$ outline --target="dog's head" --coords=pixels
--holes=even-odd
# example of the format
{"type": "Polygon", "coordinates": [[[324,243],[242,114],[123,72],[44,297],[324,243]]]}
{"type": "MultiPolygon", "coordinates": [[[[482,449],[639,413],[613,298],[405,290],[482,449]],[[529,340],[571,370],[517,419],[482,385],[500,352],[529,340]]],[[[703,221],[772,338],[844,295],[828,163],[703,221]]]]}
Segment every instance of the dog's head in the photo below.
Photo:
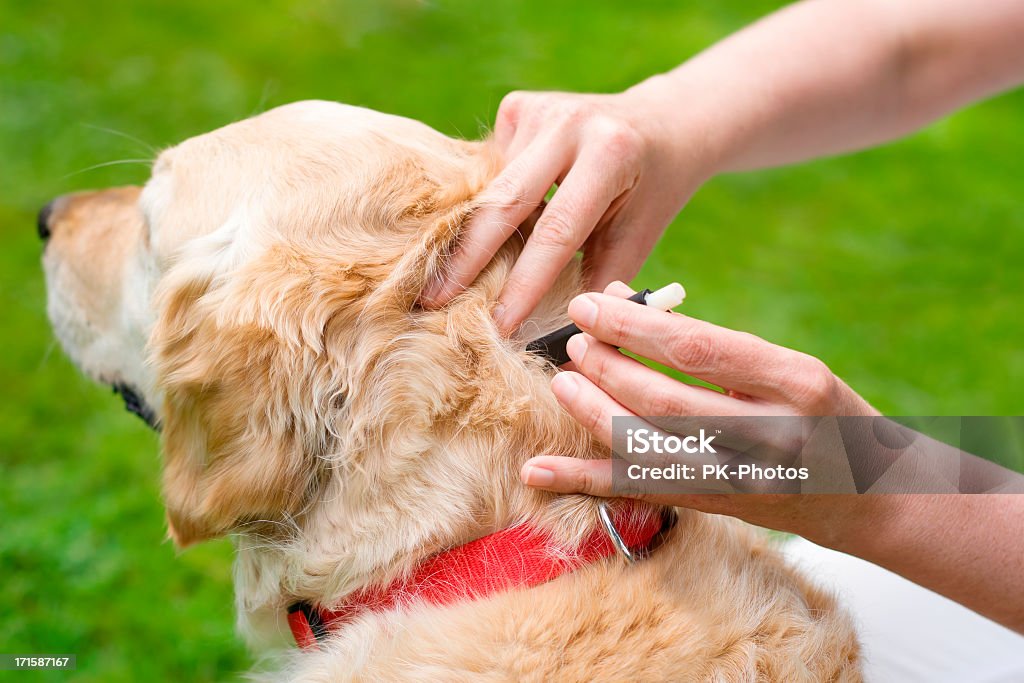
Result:
{"type": "MultiPolygon", "coordinates": [[[[159,155],[146,186],[67,195],[53,202],[40,217],[40,231],[49,239],[43,256],[49,291],[49,314],[61,343],[88,375],[118,388],[161,427],[164,453],[164,493],[171,535],[182,546],[258,520],[277,520],[298,514],[335,463],[325,456],[340,450],[359,453],[358,435],[373,432],[397,445],[403,437],[392,424],[462,414],[477,398],[463,388],[503,369],[465,365],[485,344],[503,345],[487,316],[511,257],[502,258],[445,313],[419,312],[414,303],[426,279],[439,270],[479,192],[496,170],[488,145],[450,139],[417,122],[333,103],[307,102],[285,106],[185,142],[159,155]],[[450,387],[452,372],[479,373],[450,387]],[[415,372],[397,372],[404,363],[416,366],[415,372]],[[475,330],[473,339],[460,339],[463,330],[475,330]]],[[[475,406],[473,419],[488,420],[515,406],[475,406]]]]}

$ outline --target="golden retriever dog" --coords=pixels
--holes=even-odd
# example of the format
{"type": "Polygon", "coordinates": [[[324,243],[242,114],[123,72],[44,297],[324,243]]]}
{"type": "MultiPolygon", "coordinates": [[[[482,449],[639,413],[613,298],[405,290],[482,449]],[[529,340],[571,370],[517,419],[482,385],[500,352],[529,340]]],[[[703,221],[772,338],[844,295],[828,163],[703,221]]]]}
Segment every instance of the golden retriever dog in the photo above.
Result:
{"type": "MultiPolygon", "coordinates": [[[[605,533],[597,499],[531,491],[518,482],[521,463],[538,452],[605,458],[608,452],[560,408],[547,387],[555,367],[525,349],[526,341],[566,323],[565,307],[582,288],[579,264],[569,265],[519,337],[503,338],[490,314],[520,246],[510,241],[472,286],[441,310],[422,310],[416,300],[427,278],[439,272],[501,162],[490,144],[451,139],[418,122],[336,103],[301,101],[189,140],[160,154],[147,185],[64,195],[40,215],[50,319],[63,347],[88,376],[122,390],[130,407],[161,429],[164,497],[170,538],[181,547],[230,533],[237,546],[235,577],[239,628],[258,654],[284,649],[271,680],[474,681],[859,681],[859,645],[849,620],[832,598],[789,567],[757,531],[733,521],[683,509],[658,547],[634,564],[608,551],[584,559],[580,548],[605,533]],[[545,539],[545,562],[569,563],[547,581],[522,582],[447,599],[407,599],[361,611],[324,629],[303,649],[289,642],[289,607],[298,603],[330,610],[357,595],[405,582],[428,562],[490,535],[521,530],[545,539]]],[[[660,511],[646,504],[616,501],[612,513],[645,524],[660,511]]],[[[516,543],[482,572],[516,570],[516,543]]]]}

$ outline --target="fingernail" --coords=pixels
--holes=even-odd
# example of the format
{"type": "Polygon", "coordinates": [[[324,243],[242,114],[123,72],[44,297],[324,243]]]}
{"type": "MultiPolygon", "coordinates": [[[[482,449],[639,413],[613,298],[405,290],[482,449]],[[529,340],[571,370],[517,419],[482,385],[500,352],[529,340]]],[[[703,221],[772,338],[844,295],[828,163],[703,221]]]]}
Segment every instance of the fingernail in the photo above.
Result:
{"type": "Polygon", "coordinates": [[[571,402],[577,394],[579,390],[579,385],[575,373],[567,372],[560,372],[553,377],[550,385],[553,392],[560,401],[564,403],[571,402]]]}
{"type": "Polygon", "coordinates": [[[570,303],[568,309],[569,316],[579,325],[583,327],[592,327],[596,321],[598,313],[598,309],[597,305],[589,295],[585,294],[575,297],[570,303]]]}
{"type": "Polygon", "coordinates": [[[576,334],[567,342],[566,349],[569,356],[577,365],[582,364],[588,348],[588,345],[582,334],[576,334]]]}
{"type": "Polygon", "coordinates": [[[506,306],[502,303],[498,302],[494,307],[492,311],[492,316],[499,329],[505,330],[505,322],[506,306]]]}
{"type": "Polygon", "coordinates": [[[522,472],[522,480],[524,484],[534,487],[547,487],[552,485],[555,480],[555,473],[551,470],[533,465],[527,465],[522,472]]]}
{"type": "Polygon", "coordinates": [[[424,289],[420,297],[421,301],[429,304],[434,302],[439,295],[443,287],[444,280],[441,278],[436,278],[431,281],[424,289]]]}

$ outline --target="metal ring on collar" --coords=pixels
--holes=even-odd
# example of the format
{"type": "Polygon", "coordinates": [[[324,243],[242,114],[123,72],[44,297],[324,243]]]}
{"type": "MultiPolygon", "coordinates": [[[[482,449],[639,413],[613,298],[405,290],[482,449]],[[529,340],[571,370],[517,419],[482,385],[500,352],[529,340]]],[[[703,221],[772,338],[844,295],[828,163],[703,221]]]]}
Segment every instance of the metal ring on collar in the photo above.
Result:
{"type": "Polygon", "coordinates": [[[608,536],[619,554],[628,564],[632,564],[646,557],[663,542],[668,532],[674,527],[678,520],[678,515],[673,507],[662,507],[662,526],[660,530],[646,547],[637,549],[632,549],[626,544],[613,520],[608,502],[603,500],[598,505],[599,518],[608,536]]]}

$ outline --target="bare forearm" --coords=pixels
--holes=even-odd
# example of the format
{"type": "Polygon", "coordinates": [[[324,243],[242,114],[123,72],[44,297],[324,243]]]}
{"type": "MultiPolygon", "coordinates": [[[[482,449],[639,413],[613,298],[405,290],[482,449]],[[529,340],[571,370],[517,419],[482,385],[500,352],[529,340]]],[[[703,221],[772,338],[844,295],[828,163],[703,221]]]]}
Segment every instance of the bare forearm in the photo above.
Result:
{"type": "Polygon", "coordinates": [[[777,12],[726,39],[671,72],[638,85],[634,90],[663,98],[667,111],[662,112],[679,126],[669,134],[686,135],[695,122],[705,136],[719,172],[779,165],[865,147],[903,135],[954,109],[1024,81],[1024,1],[992,0],[983,4],[966,0],[807,0],[777,12]]]}
{"type": "Polygon", "coordinates": [[[848,520],[844,529],[834,530],[825,538],[809,536],[812,540],[873,562],[966,606],[1016,631],[1024,633],[1024,595],[1019,588],[1024,572],[1024,496],[1017,494],[999,495],[941,495],[859,496],[863,515],[848,520]]]}
{"type": "MultiPolygon", "coordinates": [[[[1024,82],[1024,1],[996,0],[980,3],[967,0],[807,0],[776,13],[721,42],[671,72],[643,83],[632,89],[652,102],[660,100],[668,137],[703,135],[714,172],[780,165],[861,148],[899,137],[961,106],[1024,82]]],[[[1024,496],[941,496],[862,496],[854,505],[856,511],[842,529],[792,529],[824,544],[879,564],[1016,630],[1024,632],[1024,601],[1017,586],[1024,571],[1024,496]]]]}

